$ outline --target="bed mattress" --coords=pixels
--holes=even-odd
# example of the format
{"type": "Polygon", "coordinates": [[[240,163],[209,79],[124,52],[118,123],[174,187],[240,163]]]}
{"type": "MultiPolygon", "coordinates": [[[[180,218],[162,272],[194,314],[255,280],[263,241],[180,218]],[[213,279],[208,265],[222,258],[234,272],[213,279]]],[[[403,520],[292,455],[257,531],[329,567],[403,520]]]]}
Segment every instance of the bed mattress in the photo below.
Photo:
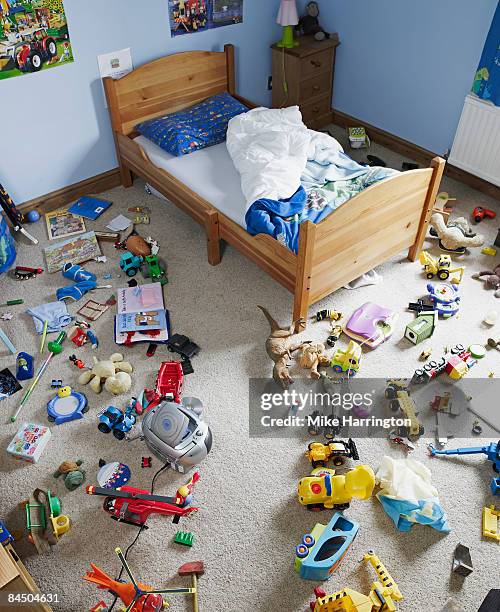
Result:
{"type": "Polygon", "coordinates": [[[133,139],[145,152],[150,160],[156,167],[164,169],[237,224],[246,229],[245,215],[246,209],[246,202],[241,189],[241,178],[232,161],[227,150],[225,142],[181,157],[175,157],[162,149],[143,136],[133,139]]]}

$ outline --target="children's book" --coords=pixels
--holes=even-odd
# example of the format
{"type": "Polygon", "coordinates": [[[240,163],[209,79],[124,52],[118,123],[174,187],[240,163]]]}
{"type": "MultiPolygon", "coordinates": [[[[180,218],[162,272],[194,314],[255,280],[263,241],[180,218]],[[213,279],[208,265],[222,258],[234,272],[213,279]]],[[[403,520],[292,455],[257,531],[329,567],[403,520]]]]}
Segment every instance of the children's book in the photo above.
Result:
{"type": "Polygon", "coordinates": [[[115,318],[115,340],[117,344],[127,344],[146,341],[153,342],[166,342],[169,337],[169,321],[168,312],[164,307],[162,287],[160,283],[151,283],[134,287],[119,289],[117,293],[117,314],[115,318]]]}
{"type": "Polygon", "coordinates": [[[83,196],[67,210],[72,213],[91,220],[95,220],[110,206],[113,202],[89,196],[83,196]]]}

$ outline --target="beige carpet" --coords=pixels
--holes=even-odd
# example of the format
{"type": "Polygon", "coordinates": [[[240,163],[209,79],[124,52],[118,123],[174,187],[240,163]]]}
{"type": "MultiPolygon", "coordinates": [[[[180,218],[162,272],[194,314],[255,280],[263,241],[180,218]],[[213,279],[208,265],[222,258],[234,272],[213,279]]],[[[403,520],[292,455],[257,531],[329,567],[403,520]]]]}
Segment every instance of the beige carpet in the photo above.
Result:
{"type": "MultiPolygon", "coordinates": [[[[263,349],[268,327],[256,304],[266,305],[279,321],[289,321],[292,296],[230,247],[218,267],[208,266],[203,230],[173,206],[146,195],[139,180],[130,190],[119,188],[105,194],[115,203],[97,222],[88,222],[88,229],[102,228],[115,214],[126,213],[128,206],[147,205],[153,209],[151,226],[138,226],[140,233],[153,235],[162,244],[160,253],[167,261],[170,281],[165,290],[173,331],[188,334],[203,348],[193,362],[195,373],[187,378],[184,393],[202,398],[214,435],[213,450],[201,467],[201,479],[194,492],[200,512],[180,526],[195,533],[193,549],[183,549],[171,543],[177,529],[166,517],[154,517],[128,558],[137,576],[155,586],[177,585],[176,568],[188,560],[204,559],[207,574],[200,580],[201,610],[234,612],[306,609],[315,583],[301,580],[293,571],[294,547],[317,520],[329,521],[330,512],[314,516],[295,501],[296,480],[309,472],[304,454],[305,446],[296,440],[254,441],[248,435],[248,377],[267,376],[272,369],[263,349]]],[[[353,502],[348,514],[362,525],[358,537],[340,568],[326,585],[328,592],[347,586],[367,593],[375,574],[359,563],[365,551],[374,548],[398,582],[405,599],[400,610],[419,612],[438,611],[450,596],[468,612],[475,611],[490,588],[499,587],[499,546],[481,539],[481,507],[494,499],[489,494],[492,465],[480,457],[462,461],[430,460],[422,442],[413,455],[431,467],[453,530],[447,537],[417,525],[410,534],[399,534],[376,500],[353,502]],[[470,546],[475,572],[464,580],[450,576],[452,553],[458,541],[470,546]]],[[[124,549],[133,539],[137,529],[114,522],[101,510],[102,498],[87,496],[82,489],[69,493],[51,474],[64,459],[84,459],[88,484],[94,483],[99,458],[128,462],[133,472],[132,485],[147,488],[159,461],[153,460],[153,469],[140,469],[141,455],[149,454],[141,442],[120,442],[97,431],[96,412],[112,403],[124,407],[126,398],[111,399],[104,391],[99,397],[86,390],[91,408],[84,419],[53,428],[53,439],[37,465],[16,462],[4,453],[1,456],[0,515],[12,529],[20,528],[24,513],[17,506],[35,487],[50,488],[62,496],[64,511],[72,517],[73,528],[49,555],[39,557],[25,540],[15,545],[43,592],[59,594],[60,604],[54,608],[65,612],[85,612],[102,597],[95,588],[80,580],[92,560],[113,576],[120,570],[113,548],[120,546],[124,549]]],[[[425,280],[418,264],[407,263],[402,254],[378,269],[385,281],[380,285],[352,291],[341,290],[317,305],[350,312],[365,301],[375,300],[401,313],[394,338],[375,352],[364,355],[362,372],[365,376],[411,375],[417,364],[421,347],[409,347],[400,341],[406,323],[414,316],[405,311],[407,303],[425,293],[425,280]]],[[[441,325],[430,342],[438,354],[445,344],[486,340],[489,332],[480,324],[485,313],[500,304],[471,274],[495,261],[477,251],[464,258],[468,268],[462,285],[463,304],[460,316],[441,325]]],[[[51,378],[75,385],[78,372],[66,359],[74,350],[68,341],[63,354],[54,359],[21,419],[46,423],[46,403],[53,393],[50,389],[51,378]]],[[[65,283],[57,273],[20,283],[0,275],[0,302],[23,296],[27,306],[53,300],[55,289],[65,283]]],[[[134,365],[133,392],[152,385],[160,362],[171,355],[161,346],[153,359],[145,358],[146,344],[126,351],[126,357],[134,365]]],[[[38,341],[24,307],[12,307],[15,317],[0,324],[20,349],[36,354],[38,341]]],[[[111,282],[115,288],[126,284],[118,267],[119,254],[110,243],[102,243],[107,264],[90,263],[87,267],[99,276],[99,282],[111,282]],[[112,281],[103,281],[104,273],[112,273],[112,281]]],[[[468,214],[475,205],[495,206],[492,200],[458,183],[444,180],[443,187],[458,198],[457,209],[468,214]]],[[[402,457],[404,452],[385,441],[359,440],[361,460],[376,467],[382,454],[402,457]]],[[[43,265],[41,246],[47,243],[43,221],[32,227],[42,245],[19,244],[18,264],[43,265]]],[[[94,325],[100,344],[97,355],[105,358],[117,349],[113,342],[112,309],[94,325]]],[[[2,403],[1,445],[4,450],[18,425],[6,422],[20,399],[21,392],[2,403]]],[[[477,367],[473,376],[486,377],[491,370],[500,373],[498,351],[491,351],[477,367]]],[[[171,495],[184,477],[168,472],[159,477],[155,491],[171,495]]],[[[400,168],[401,158],[377,146],[371,148],[393,167],[400,168]]],[[[305,336],[325,340],[327,324],[311,325],[305,336]]],[[[491,243],[496,235],[498,221],[488,221],[480,225],[491,243]]],[[[0,346],[0,366],[14,369],[14,359],[0,346]]],[[[173,610],[192,610],[190,601],[170,598],[173,610]]],[[[86,362],[91,362],[92,349],[88,347],[75,351],[86,362]]],[[[112,290],[103,290],[99,295],[104,301],[112,290]]]]}

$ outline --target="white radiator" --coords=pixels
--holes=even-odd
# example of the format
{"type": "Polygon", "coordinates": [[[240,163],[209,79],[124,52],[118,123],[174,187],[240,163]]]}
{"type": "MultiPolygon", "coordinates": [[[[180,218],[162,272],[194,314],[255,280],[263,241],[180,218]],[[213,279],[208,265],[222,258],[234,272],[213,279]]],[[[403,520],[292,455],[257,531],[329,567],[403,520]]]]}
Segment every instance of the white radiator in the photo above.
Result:
{"type": "Polygon", "coordinates": [[[494,184],[500,186],[500,107],[484,101],[472,95],[467,95],[457,131],[449,158],[449,163],[470,173],[494,184]]]}

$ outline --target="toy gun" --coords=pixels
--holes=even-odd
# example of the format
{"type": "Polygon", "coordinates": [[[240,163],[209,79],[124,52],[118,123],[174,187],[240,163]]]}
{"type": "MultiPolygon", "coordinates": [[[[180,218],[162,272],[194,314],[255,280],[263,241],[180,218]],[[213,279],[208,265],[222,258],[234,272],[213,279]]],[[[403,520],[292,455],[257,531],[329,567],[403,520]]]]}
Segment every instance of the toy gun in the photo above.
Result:
{"type": "MultiPolygon", "coordinates": [[[[493,469],[496,473],[500,473],[500,441],[481,447],[469,447],[453,449],[441,450],[436,449],[432,444],[428,446],[431,456],[440,455],[460,455],[481,454],[485,454],[488,460],[493,462],[493,469]]],[[[500,477],[492,477],[491,486],[492,495],[500,495],[500,477]]]]}
{"type": "Polygon", "coordinates": [[[21,213],[17,209],[8,193],[5,190],[0,183],[0,205],[12,225],[12,227],[15,232],[20,232],[26,236],[29,240],[37,245],[39,241],[26,230],[22,227],[21,223],[23,218],[21,213]]]}
{"type": "Polygon", "coordinates": [[[87,494],[105,496],[103,508],[115,521],[147,528],[145,524],[150,515],[155,513],[169,516],[173,516],[173,521],[176,525],[182,517],[197,511],[199,508],[189,507],[192,500],[192,490],[199,477],[199,472],[195,472],[189,482],[178,489],[175,497],[171,497],[151,494],[146,491],[127,486],[113,489],[90,486],[86,488],[87,494]]]}
{"type": "Polygon", "coordinates": [[[377,555],[371,550],[364,555],[363,559],[371,563],[379,578],[379,581],[375,581],[372,585],[369,597],[372,602],[373,610],[383,609],[384,610],[393,611],[397,609],[394,602],[402,601],[403,597],[396,583],[377,555]]]}
{"type": "Polygon", "coordinates": [[[413,311],[419,314],[423,312],[431,312],[435,310],[435,309],[434,305],[429,305],[425,303],[422,299],[420,299],[416,302],[410,302],[408,306],[408,310],[413,311]]]}

